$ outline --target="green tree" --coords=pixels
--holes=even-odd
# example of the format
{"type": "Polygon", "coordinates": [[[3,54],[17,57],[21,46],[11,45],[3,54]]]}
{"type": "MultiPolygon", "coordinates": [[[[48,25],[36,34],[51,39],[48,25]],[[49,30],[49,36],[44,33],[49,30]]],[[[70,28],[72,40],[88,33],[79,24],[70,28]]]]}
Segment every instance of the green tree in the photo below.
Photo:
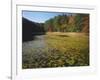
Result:
{"type": "Polygon", "coordinates": [[[82,20],[83,22],[82,14],[77,14],[75,17],[75,22],[76,28],[76,32],[80,32],[82,29],[82,22],[83,24],[82,20]]]}

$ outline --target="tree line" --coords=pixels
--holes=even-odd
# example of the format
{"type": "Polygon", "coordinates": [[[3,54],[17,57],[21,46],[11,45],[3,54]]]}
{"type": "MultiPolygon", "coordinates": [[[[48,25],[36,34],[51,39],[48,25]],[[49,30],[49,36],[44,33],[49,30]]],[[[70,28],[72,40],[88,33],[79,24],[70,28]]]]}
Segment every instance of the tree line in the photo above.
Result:
{"type": "Polygon", "coordinates": [[[45,21],[44,25],[45,31],[54,32],[89,32],[89,14],[72,14],[66,15],[68,14],[64,14],[56,16],[53,18],[48,19],[50,20],[45,21]]]}

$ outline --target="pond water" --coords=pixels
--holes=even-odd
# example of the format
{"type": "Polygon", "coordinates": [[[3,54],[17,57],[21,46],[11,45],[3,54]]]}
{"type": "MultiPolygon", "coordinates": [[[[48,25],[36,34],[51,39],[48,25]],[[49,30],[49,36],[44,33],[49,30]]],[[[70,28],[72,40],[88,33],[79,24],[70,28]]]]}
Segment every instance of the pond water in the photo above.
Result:
{"type": "Polygon", "coordinates": [[[39,36],[35,36],[34,40],[25,42],[22,43],[22,51],[25,52],[26,52],[34,48],[34,49],[43,48],[46,46],[45,39],[45,35],[37,35],[39,36]]]}

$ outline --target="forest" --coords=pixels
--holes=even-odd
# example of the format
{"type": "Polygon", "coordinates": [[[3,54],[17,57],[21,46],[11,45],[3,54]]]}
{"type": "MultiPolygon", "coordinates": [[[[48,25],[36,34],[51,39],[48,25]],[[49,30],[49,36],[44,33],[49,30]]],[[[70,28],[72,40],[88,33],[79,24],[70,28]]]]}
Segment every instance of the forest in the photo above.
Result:
{"type": "Polygon", "coordinates": [[[68,15],[65,14],[56,16],[55,17],[48,20],[44,23],[45,30],[51,32],[84,32],[88,33],[89,31],[89,14],[70,14],[68,15]]]}

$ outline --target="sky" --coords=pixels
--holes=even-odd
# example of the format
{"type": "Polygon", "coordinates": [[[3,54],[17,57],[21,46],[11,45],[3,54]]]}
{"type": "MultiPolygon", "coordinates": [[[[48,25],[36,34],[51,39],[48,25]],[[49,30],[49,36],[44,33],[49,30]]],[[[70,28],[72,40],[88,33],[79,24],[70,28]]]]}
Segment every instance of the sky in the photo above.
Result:
{"type": "Polygon", "coordinates": [[[47,20],[54,17],[55,16],[63,14],[64,13],[60,13],[48,12],[42,12],[28,11],[23,11],[22,14],[23,17],[29,20],[40,23],[43,23],[47,20]]]}

